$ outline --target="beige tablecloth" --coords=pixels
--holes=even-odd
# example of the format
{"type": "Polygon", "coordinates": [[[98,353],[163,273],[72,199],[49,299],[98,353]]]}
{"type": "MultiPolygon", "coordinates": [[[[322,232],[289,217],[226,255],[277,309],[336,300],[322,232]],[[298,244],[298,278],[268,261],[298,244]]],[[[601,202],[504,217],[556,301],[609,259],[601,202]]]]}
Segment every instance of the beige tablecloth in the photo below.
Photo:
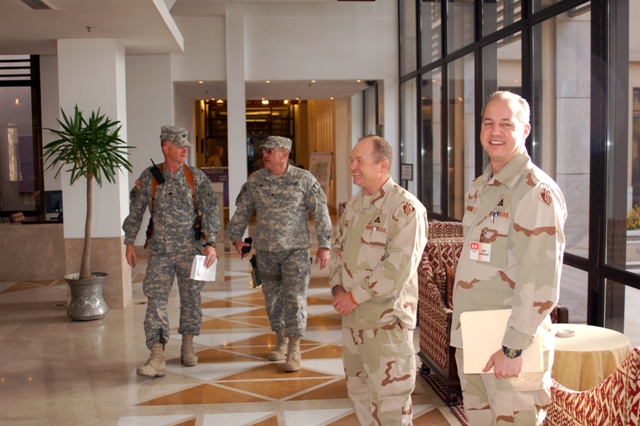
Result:
{"type": "Polygon", "coordinates": [[[621,363],[631,350],[630,341],[626,336],[616,331],[600,327],[578,324],[553,324],[553,331],[571,330],[575,332],[574,337],[561,337],[556,333],[555,357],[552,372],[553,378],[561,384],[570,389],[581,391],[590,389],[596,386],[611,374],[621,363]]]}

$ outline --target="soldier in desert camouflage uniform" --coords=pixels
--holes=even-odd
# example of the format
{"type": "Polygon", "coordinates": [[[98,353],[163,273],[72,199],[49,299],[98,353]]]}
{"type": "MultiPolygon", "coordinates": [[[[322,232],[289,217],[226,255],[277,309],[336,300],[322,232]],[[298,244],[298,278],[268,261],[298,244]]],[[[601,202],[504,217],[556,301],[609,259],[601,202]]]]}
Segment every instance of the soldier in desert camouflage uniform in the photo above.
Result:
{"type": "Polygon", "coordinates": [[[339,223],[339,229],[331,248],[330,284],[334,298],[333,307],[342,314],[343,346],[343,359],[349,395],[361,425],[410,425],[412,421],[412,407],[411,394],[415,386],[416,364],[413,334],[416,323],[418,296],[418,284],[417,267],[427,241],[427,213],[423,205],[410,193],[394,183],[389,174],[393,151],[385,140],[376,136],[361,138],[352,151],[350,170],[355,184],[364,190],[348,202],[339,223]]]}
{"type": "Polygon", "coordinates": [[[509,92],[496,92],[490,96],[483,112],[481,142],[491,161],[484,174],[475,180],[466,197],[466,207],[463,220],[465,243],[457,268],[453,299],[454,310],[452,324],[451,345],[457,348],[456,358],[463,392],[465,411],[471,425],[536,425],[542,423],[549,400],[550,371],[553,360],[553,336],[551,332],[549,314],[558,301],[560,274],[565,243],[563,229],[567,214],[564,198],[557,184],[545,173],[532,163],[525,149],[525,140],[529,133],[529,107],[524,99],[509,92]],[[493,374],[463,374],[463,358],[473,354],[463,353],[460,318],[461,312],[513,308],[502,341],[502,348],[496,347],[484,370],[488,372],[493,366],[493,374]],[[543,338],[544,373],[521,373],[522,362],[521,351],[531,345],[537,333],[543,338]]]}
{"type": "Polygon", "coordinates": [[[329,250],[332,226],[327,207],[326,195],[315,177],[307,171],[288,164],[288,159],[291,148],[291,139],[270,135],[262,146],[265,168],[252,173],[237,199],[237,209],[226,228],[230,238],[240,255],[242,247],[247,246],[241,239],[255,208],[257,219],[257,234],[254,239],[257,259],[267,311],[272,329],[277,334],[278,344],[269,354],[269,360],[282,360],[286,355],[285,372],[297,371],[301,368],[299,342],[306,329],[306,294],[310,277],[309,249],[311,245],[308,212],[313,215],[319,244],[316,260],[322,270],[329,263],[329,250]]]}
{"type": "Polygon", "coordinates": [[[180,298],[180,321],[178,333],[182,334],[181,362],[188,367],[196,365],[198,359],[193,348],[193,335],[199,335],[202,315],[200,292],[205,282],[190,279],[191,265],[196,254],[206,255],[205,266],[209,267],[216,260],[215,239],[219,230],[220,218],[216,194],[212,189],[209,179],[201,170],[186,165],[189,144],[186,129],[163,125],[160,138],[165,161],[160,165],[165,182],[157,183],[154,203],[152,197],[154,178],[151,167],[144,170],[130,194],[130,213],[122,225],[125,233],[126,258],[129,265],[135,267],[137,260],[134,244],[146,209],[152,210],[153,232],[148,244],[150,252],[143,289],[148,301],[144,325],[147,346],[152,352],[146,364],[137,369],[137,375],[153,377],[164,376],[166,367],[162,351],[170,333],[170,328],[167,313],[167,302],[174,279],[177,275],[180,298]],[[194,195],[197,203],[197,210],[202,215],[201,230],[207,239],[196,240],[194,226],[197,214],[194,205],[194,195]],[[192,174],[194,193],[185,175],[185,167],[192,174]]]}

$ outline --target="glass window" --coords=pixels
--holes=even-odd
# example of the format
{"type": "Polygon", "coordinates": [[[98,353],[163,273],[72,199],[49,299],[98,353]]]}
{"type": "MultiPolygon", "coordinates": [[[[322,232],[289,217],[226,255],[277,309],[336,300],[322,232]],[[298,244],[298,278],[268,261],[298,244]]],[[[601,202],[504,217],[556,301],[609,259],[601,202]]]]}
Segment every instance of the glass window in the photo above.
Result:
{"type": "MultiPolygon", "coordinates": [[[[637,314],[640,303],[640,290],[632,288],[627,286],[625,290],[625,296],[624,334],[631,340],[631,346],[635,347],[640,346],[640,318],[637,314]]],[[[635,271],[640,273],[640,270],[635,271]]]]}
{"type": "MultiPolygon", "coordinates": [[[[534,0],[533,2],[534,12],[540,11],[545,8],[560,2],[564,0],[534,0]]],[[[572,8],[570,11],[571,14],[577,14],[582,13],[585,9],[589,9],[590,6],[586,5],[582,5],[572,8]]]]}
{"type": "Polygon", "coordinates": [[[443,214],[441,199],[442,161],[442,136],[441,128],[442,104],[441,100],[442,86],[442,74],[440,68],[422,75],[421,84],[421,115],[422,147],[421,155],[422,161],[422,171],[421,201],[429,211],[443,214]]]}
{"type": "Polygon", "coordinates": [[[36,204],[39,185],[36,181],[35,170],[35,159],[40,157],[34,150],[33,121],[30,87],[0,87],[0,212],[34,212],[39,208],[36,204]]]}
{"type": "Polygon", "coordinates": [[[442,27],[441,2],[438,0],[422,0],[421,5],[421,65],[425,66],[439,59],[442,55],[442,27]]]}
{"type": "Polygon", "coordinates": [[[625,33],[621,27],[628,24],[628,56],[621,56],[627,52],[620,49],[616,51],[614,61],[617,65],[628,69],[629,81],[619,83],[618,88],[628,84],[625,91],[612,93],[611,101],[616,108],[623,103],[626,91],[631,102],[628,112],[622,109],[615,109],[610,112],[613,123],[617,130],[611,136],[608,159],[610,171],[608,185],[609,196],[607,209],[608,220],[607,263],[640,275],[640,54],[640,41],[637,36],[640,31],[629,17],[640,14],[640,1],[629,1],[628,12],[621,10],[616,13],[625,17],[624,22],[617,26],[619,31],[625,33]],[[625,112],[629,120],[615,120],[616,117],[625,116],[625,112]],[[631,126],[627,130],[626,122],[631,126]]]}
{"type": "Polygon", "coordinates": [[[497,90],[508,90],[522,96],[522,58],[521,33],[519,32],[511,36],[502,39],[483,48],[483,91],[485,99],[492,93],[497,90]]]}
{"type": "Polygon", "coordinates": [[[475,106],[474,54],[469,54],[448,64],[448,114],[449,118],[448,127],[447,165],[449,170],[448,175],[448,216],[461,220],[464,212],[464,195],[475,177],[475,106]]]}
{"type": "Polygon", "coordinates": [[[587,272],[564,264],[562,268],[561,275],[560,292],[559,303],[568,308],[569,323],[587,324],[587,306],[588,284],[588,276],[587,272]]]}
{"type": "Polygon", "coordinates": [[[568,218],[565,224],[566,252],[588,257],[590,157],[590,35],[590,13],[574,16],[564,13],[556,17],[545,21],[533,27],[533,91],[532,116],[532,159],[556,181],[564,194],[568,210],[568,218]]]}
{"type": "Polygon", "coordinates": [[[483,35],[485,36],[503,28],[513,23],[522,19],[522,0],[484,0],[482,9],[483,15],[482,19],[483,25],[483,35]]]}
{"type": "Polygon", "coordinates": [[[417,69],[417,56],[416,11],[416,4],[415,0],[400,0],[399,4],[400,12],[400,71],[401,75],[405,75],[417,69]]]}
{"type": "Polygon", "coordinates": [[[474,0],[448,0],[447,21],[447,53],[450,53],[474,42],[475,26],[475,9],[474,0]]]}
{"type": "MultiPolygon", "coordinates": [[[[400,92],[401,118],[400,158],[400,163],[405,163],[412,164],[414,179],[411,181],[400,181],[399,183],[413,194],[417,194],[416,178],[417,174],[417,112],[416,110],[417,106],[416,95],[417,97],[416,79],[412,79],[402,83],[400,92]]],[[[399,165],[393,164],[393,168],[399,170],[399,165]]]]}

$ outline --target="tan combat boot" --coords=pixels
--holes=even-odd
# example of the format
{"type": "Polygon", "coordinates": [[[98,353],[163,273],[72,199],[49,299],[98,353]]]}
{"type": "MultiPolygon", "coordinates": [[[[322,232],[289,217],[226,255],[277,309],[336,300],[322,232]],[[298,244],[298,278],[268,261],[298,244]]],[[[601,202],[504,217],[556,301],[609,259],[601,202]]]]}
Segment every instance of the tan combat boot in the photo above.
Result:
{"type": "Polygon", "coordinates": [[[300,336],[294,336],[289,338],[288,347],[287,358],[286,362],[283,367],[285,372],[295,372],[300,370],[301,366],[300,341],[300,336]]]}
{"type": "Polygon", "coordinates": [[[268,359],[272,361],[277,361],[285,359],[287,351],[288,340],[289,339],[285,337],[283,328],[279,330],[276,330],[277,344],[274,348],[268,355],[268,359]]]}
{"type": "Polygon", "coordinates": [[[163,353],[163,345],[159,342],[152,345],[150,358],[148,360],[143,366],[137,368],[137,376],[154,377],[160,377],[165,376],[166,370],[166,365],[163,353]]]}
{"type": "Polygon", "coordinates": [[[181,359],[182,364],[189,367],[197,365],[198,358],[193,347],[193,335],[189,334],[182,334],[181,359]]]}

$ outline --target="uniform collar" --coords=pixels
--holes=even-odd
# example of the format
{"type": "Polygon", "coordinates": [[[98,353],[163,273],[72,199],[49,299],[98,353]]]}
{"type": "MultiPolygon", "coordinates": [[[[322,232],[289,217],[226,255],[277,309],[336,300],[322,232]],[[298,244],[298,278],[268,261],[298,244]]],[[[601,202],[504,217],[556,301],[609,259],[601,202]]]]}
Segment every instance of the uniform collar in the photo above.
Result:
{"type": "Polygon", "coordinates": [[[291,168],[292,170],[291,164],[287,164],[287,168],[285,172],[283,174],[276,178],[272,175],[270,170],[266,169],[267,171],[267,179],[271,181],[275,181],[280,179],[289,178],[291,175],[291,168]]]}
{"type": "Polygon", "coordinates": [[[364,191],[361,191],[359,200],[361,208],[367,208],[372,205],[379,209],[381,208],[383,203],[386,196],[392,189],[396,184],[390,176],[383,185],[370,199],[370,203],[364,206],[364,198],[365,196],[364,191]]]}
{"type": "Polygon", "coordinates": [[[528,154],[526,152],[517,154],[495,175],[492,176],[492,168],[490,164],[486,169],[483,174],[474,181],[474,186],[479,187],[486,185],[499,186],[500,184],[504,184],[510,188],[514,187],[527,167],[531,160],[528,154]]]}

